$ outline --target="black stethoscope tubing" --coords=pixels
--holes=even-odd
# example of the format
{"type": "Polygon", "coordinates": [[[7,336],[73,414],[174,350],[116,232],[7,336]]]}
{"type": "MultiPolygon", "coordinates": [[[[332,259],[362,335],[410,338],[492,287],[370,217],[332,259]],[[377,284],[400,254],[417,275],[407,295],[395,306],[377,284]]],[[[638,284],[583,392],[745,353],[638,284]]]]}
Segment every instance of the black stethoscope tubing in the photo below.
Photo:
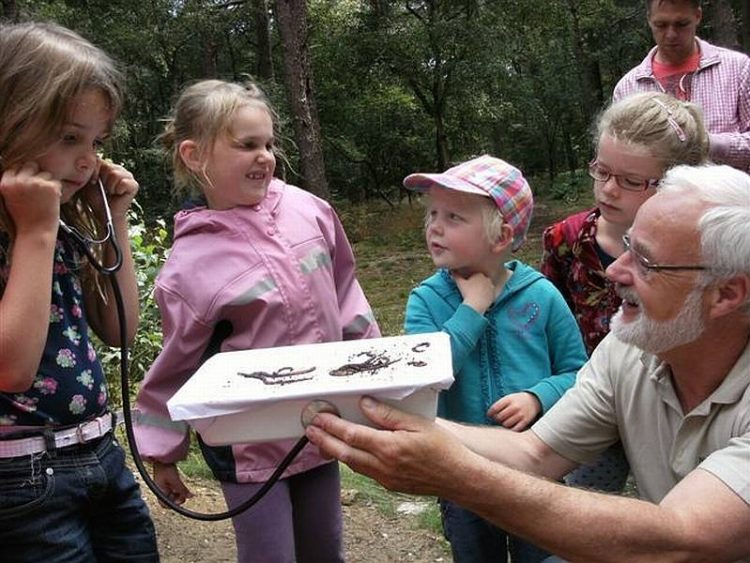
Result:
{"type": "Polygon", "coordinates": [[[201,513],[183,507],[177,504],[162,491],[149,474],[139,453],[134,434],[129,391],[127,326],[122,295],[115,274],[122,266],[122,252],[116,237],[110,210],[103,185],[99,179],[99,186],[103,200],[106,218],[106,236],[99,240],[84,236],[81,232],[60,220],[60,228],[72,237],[75,244],[86,256],[92,266],[99,272],[107,276],[110,281],[115,299],[118,317],[120,334],[120,379],[124,425],[130,451],[137,470],[148,487],[164,505],[184,516],[201,521],[216,521],[231,518],[247,510],[257,503],[278,480],[293,460],[309,441],[305,436],[299,439],[284,458],[271,476],[253,496],[238,506],[220,513],[201,513]],[[112,265],[106,266],[96,257],[91,247],[95,245],[102,245],[108,242],[113,249],[116,257],[112,265]]]}

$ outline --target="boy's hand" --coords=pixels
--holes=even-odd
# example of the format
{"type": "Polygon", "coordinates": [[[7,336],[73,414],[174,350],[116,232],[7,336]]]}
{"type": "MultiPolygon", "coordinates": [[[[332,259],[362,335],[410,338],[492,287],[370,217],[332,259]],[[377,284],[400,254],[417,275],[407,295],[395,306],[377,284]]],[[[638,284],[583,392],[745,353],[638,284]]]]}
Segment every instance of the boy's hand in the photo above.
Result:
{"type": "Polygon", "coordinates": [[[62,191],[61,183],[53,179],[51,174],[40,170],[36,162],[31,161],[25,163],[19,168],[6,169],[0,178],[0,195],[18,233],[44,230],[50,233],[57,233],[62,191]]]}
{"type": "Polygon", "coordinates": [[[541,411],[541,405],[537,397],[531,393],[525,392],[519,392],[507,395],[496,402],[489,408],[487,416],[509,429],[518,432],[522,431],[528,427],[530,423],[534,421],[541,411]]]}
{"type": "Polygon", "coordinates": [[[453,270],[452,276],[463,298],[463,302],[480,314],[484,314],[485,312],[494,301],[496,293],[496,289],[489,277],[482,273],[474,273],[465,277],[453,270]]]}
{"type": "Polygon", "coordinates": [[[181,505],[188,499],[192,497],[193,493],[185,486],[180,477],[176,464],[164,464],[157,462],[153,462],[153,477],[155,482],[162,491],[176,504],[181,505]]]}
{"type": "Polygon", "coordinates": [[[121,219],[125,217],[129,208],[139,189],[139,185],[132,174],[128,170],[121,166],[106,160],[101,160],[98,177],[101,180],[108,198],[113,219],[121,219]]]}

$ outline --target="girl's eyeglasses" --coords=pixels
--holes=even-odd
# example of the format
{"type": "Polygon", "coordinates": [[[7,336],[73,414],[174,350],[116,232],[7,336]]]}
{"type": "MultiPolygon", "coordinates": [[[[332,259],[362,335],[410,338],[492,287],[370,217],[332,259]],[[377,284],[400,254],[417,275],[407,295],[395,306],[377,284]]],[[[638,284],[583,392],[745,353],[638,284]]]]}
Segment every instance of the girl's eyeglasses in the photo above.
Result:
{"type": "Polygon", "coordinates": [[[601,167],[596,159],[589,163],[588,174],[595,180],[601,182],[606,182],[613,176],[617,184],[623,190],[634,192],[641,192],[657,186],[660,181],[659,179],[641,179],[630,177],[625,175],[615,174],[601,167]]]}
{"type": "Polygon", "coordinates": [[[649,272],[670,271],[678,271],[682,270],[689,271],[702,271],[712,269],[708,266],[702,265],[677,265],[655,264],[632,248],[631,243],[630,236],[626,234],[622,238],[625,252],[629,252],[634,259],[637,266],[638,272],[642,277],[646,277],[649,272]]]}

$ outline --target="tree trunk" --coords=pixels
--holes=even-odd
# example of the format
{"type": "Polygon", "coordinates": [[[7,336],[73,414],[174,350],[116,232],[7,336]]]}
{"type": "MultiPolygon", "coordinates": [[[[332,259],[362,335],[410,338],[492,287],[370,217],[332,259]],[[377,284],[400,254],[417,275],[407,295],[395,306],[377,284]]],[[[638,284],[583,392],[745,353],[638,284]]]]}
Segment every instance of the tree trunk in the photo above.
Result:
{"type": "Polygon", "coordinates": [[[437,159],[437,170],[442,171],[448,167],[450,160],[447,135],[445,128],[445,111],[447,99],[447,79],[446,74],[449,74],[449,70],[444,70],[441,60],[442,53],[437,51],[435,70],[433,74],[433,101],[435,129],[435,135],[437,159]]]}
{"type": "Polygon", "coordinates": [[[329,190],[325,173],[319,121],[312,86],[312,68],[309,55],[308,36],[308,26],[305,0],[275,0],[275,10],[282,45],[284,77],[287,88],[295,133],[295,138],[300,154],[300,170],[302,187],[325,199],[329,199],[329,190]]]}
{"type": "Polygon", "coordinates": [[[15,0],[2,0],[2,13],[0,19],[12,22],[17,22],[19,13],[17,4],[15,0]]]}
{"type": "Polygon", "coordinates": [[[203,41],[202,60],[202,75],[207,78],[216,78],[218,75],[216,62],[218,46],[216,41],[212,35],[207,35],[203,41]]]}
{"type": "Polygon", "coordinates": [[[391,6],[388,0],[370,0],[369,5],[372,13],[375,17],[376,21],[380,22],[381,21],[389,16],[391,11],[391,6]]]}
{"type": "Polygon", "coordinates": [[[271,82],[275,79],[272,55],[270,28],[270,23],[267,0],[253,0],[253,8],[256,30],[257,52],[257,78],[265,82],[271,82]]]}
{"type": "Polygon", "coordinates": [[[577,61],[577,71],[582,84],[580,106],[586,122],[591,122],[597,109],[603,105],[604,96],[600,72],[597,60],[591,56],[591,51],[581,30],[578,8],[575,1],[568,0],[567,5],[571,17],[573,29],[573,46],[577,61]]]}
{"type": "Polygon", "coordinates": [[[442,113],[434,115],[436,138],[437,162],[437,170],[442,171],[449,167],[450,159],[447,143],[447,135],[445,131],[444,119],[442,113]]]}
{"type": "Polygon", "coordinates": [[[750,0],[743,0],[742,5],[742,35],[741,33],[743,51],[747,53],[750,49],[750,0]]]}
{"type": "Polygon", "coordinates": [[[739,47],[737,24],[732,7],[727,0],[713,0],[707,12],[709,23],[712,33],[711,39],[713,43],[722,46],[735,49],[739,47]]]}

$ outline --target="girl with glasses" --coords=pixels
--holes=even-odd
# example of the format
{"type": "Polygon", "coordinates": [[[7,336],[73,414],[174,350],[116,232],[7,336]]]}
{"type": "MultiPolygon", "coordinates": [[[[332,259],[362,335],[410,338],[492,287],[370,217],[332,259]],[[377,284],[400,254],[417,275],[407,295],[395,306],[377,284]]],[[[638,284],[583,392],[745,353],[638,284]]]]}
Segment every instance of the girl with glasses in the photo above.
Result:
{"type": "MultiPolygon", "coordinates": [[[[624,250],[623,237],[628,231],[641,204],[655,193],[658,182],[670,167],[680,164],[696,165],[705,162],[708,156],[709,140],[698,105],[678,100],[666,94],[650,92],[630,96],[611,105],[600,115],[595,128],[596,156],[589,165],[589,174],[593,180],[595,207],[572,215],[550,226],[544,231],[541,270],[560,290],[577,318],[589,355],[609,331],[609,320],[621,305],[612,283],[605,277],[605,270],[624,250]]],[[[628,467],[619,443],[591,465],[579,468],[566,479],[569,484],[619,493],[627,480],[628,467]]]]}

